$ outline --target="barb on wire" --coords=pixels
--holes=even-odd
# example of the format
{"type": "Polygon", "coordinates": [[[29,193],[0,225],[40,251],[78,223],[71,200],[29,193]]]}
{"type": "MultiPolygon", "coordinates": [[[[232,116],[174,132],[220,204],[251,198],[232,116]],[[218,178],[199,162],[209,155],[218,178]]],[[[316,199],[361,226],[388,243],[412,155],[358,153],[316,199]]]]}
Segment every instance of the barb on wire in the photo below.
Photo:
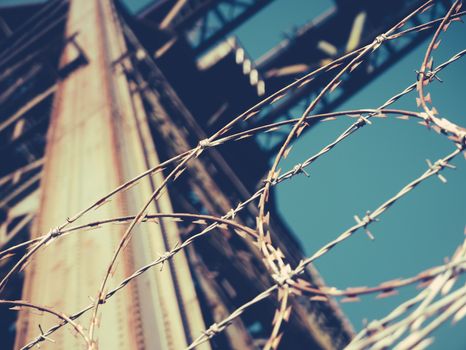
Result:
{"type": "MultiPolygon", "coordinates": [[[[18,311],[22,308],[28,308],[33,309],[50,314],[62,320],[66,324],[70,324],[83,340],[88,348],[91,343],[85,334],[82,327],[73,320],[73,319],[66,315],[58,312],[49,307],[44,306],[35,304],[21,300],[0,300],[0,305],[11,305],[10,309],[18,311]]],[[[41,341],[45,341],[54,342],[43,330],[39,324],[40,335],[41,341]]]]}
{"type": "Polygon", "coordinates": [[[375,238],[371,232],[367,229],[367,227],[371,222],[375,221],[379,221],[379,219],[377,218],[373,218],[370,211],[367,211],[365,216],[361,219],[360,219],[358,215],[355,215],[354,218],[357,223],[358,224],[362,225],[368,237],[372,240],[376,239],[375,238]]]}

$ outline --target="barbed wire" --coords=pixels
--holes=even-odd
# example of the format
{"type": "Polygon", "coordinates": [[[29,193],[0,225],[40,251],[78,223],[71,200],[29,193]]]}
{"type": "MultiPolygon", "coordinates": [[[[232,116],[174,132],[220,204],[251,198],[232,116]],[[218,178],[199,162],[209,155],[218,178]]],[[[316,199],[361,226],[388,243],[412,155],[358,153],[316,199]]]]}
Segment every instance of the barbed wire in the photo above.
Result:
{"type": "MultiPolygon", "coordinates": [[[[27,302],[20,300],[0,300],[0,305],[5,305],[10,306],[10,310],[19,311],[23,308],[28,308],[33,309],[53,315],[62,320],[64,323],[69,324],[73,327],[77,334],[79,334],[88,348],[91,344],[88,338],[84,332],[83,327],[75,322],[74,320],[62,313],[60,313],[52,309],[52,308],[27,302]]],[[[40,338],[41,336],[42,341],[48,341],[54,344],[54,340],[45,335],[43,329],[39,324],[39,329],[41,333],[40,338]]]]}
{"type": "MultiPolygon", "coordinates": [[[[461,8],[461,1],[455,1],[445,16],[404,30],[400,30],[412,17],[429,9],[434,1],[428,1],[370,43],[314,70],[261,101],[223,126],[211,136],[198,142],[197,146],[171,158],[135,177],[103,196],[44,235],[0,251],[0,259],[8,259],[25,247],[29,250],[21,257],[0,281],[0,293],[10,278],[27,264],[39,250],[68,235],[86,229],[97,229],[112,222],[129,224],[115,250],[99,288],[96,299],[78,312],[68,316],[48,308],[22,301],[0,300],[0,304],[6,304],[33,308],[57,316],[61,322],[43,332],[22,348],[27,349],[49,339],[49,335],[69,323],[83,339],[88,349],[93,350],[98,346],[95,337],[99,307],[135,279],[153,267],[161,265],[194,242],[217,228],[229,228],[258,247],[270,276],[271,286],[232,312],[224,320],[212,324],[186,348],[192,349],[220,333],[249,308],[275,294],[278,302],[270,333],[263,349],[277,349],[283,334],[280,329],[290,318],[294,306],[289,301],[297,296],[306,295],[315,301],[326,301],[332,297],[342,298],[342,302],[355,300],[361,295],[377,293],[380,298],[393,295],[399,288],[416,283],[429,284],[418,295],[402,304],[384,319],[370,324],[353,339],[347,349],[382,348],[397,343],[396,350],[430,345],[430,333],[452,316],[456,321],[466,314],[466,286],[450,293],[453,284],[466,267],[466,244],[461,245],[450,261],[405,279],[386,281],[375,287],[350,287],[343,289],[313,285],[302,277],[307,266],[362,229],[373,239],[373,235],[368,229],[386,210],[428,178],[437,175],[442,182],[447,181],[441,173],[445,168],[454,168],[450,162],[466,148],[466,129],[453,123],[449,119],[437,117],[437,109],[428,106],[432,101],[430,94],[424,95],[425,88],[437,78],[440,71],[466,54],[464,49],[433,69],[432,51],[438,48],[440,31],[447,31],[449,25],[466,14],[461,8]],[[428,169],[375,209],[361,217],[355,215],[356,224],[344,231],[331,241],[293,267],[287,261],[282,251],[273,244],[270,232],[270,213],[267,208],[270,192],[273,187],[300,174],[310,176],[307,169],[314,162],[352,134],[371,123],[373,118],[385,118],[392,115],[401,120],[420,119],[422,124],[448,137],[455,147],[451,153],[433,163],[428,160],[428,169]],[[193,160],[199,158],[206,149],[241,140],[266,132],[275,132],[286,126],[291,127],[261,187],[249,198],[239,203],[222,217],[192,213],[147,213],[150,204],[160,196],[169,183],[173,183],[193,160]],[[416,82],[375,109],[362,109],[310,115],[325,95],[331,93],[341,82],[342,77],[355,71],[362,62],[388,40],[394,40],[408,34],[432,28],[439,24],[427,49],[416,82]],[[142,223],[151,223],[160,220],[186,221],[207,227],[183,240],[151,262],[139,268],[107,293],[106,288],[119,256],[131,239],[136,226],[142,223]],[[316,75],[337,71],[300,117],[232,132],[237,125],[258,115],[262,109],[309,83],[316,75]],[[290,153],[292,144],[308,126],[311,121],[329,121],[344,116],[358,118],[344,132],[318,152],[280,175],[279,163],[290,153]],[[111,201],[115,195],[130,188],[146,177],[164,171],[168,166],[172,169],[135,215],[112,218],[70,226],[89,212],[111,201]],[[387,108],[392,104],[416,89],[419,95],[417,101],[423,112],[387,108]],[[234,221],[237,214],[257,200],[258,211],[255,229],[234,221]],[[74,320],[91,311],[88,335],[74,320]],[[394,321],[416,305],[415,311],[398,321],[394,321]],[[430,317],[435,317],[426,327],[421,324],[430,317]],[[411,333],[402,340],[406,331],[411,333]]],[[[6,181],[13,177],[8,175],[6,181]]]]}

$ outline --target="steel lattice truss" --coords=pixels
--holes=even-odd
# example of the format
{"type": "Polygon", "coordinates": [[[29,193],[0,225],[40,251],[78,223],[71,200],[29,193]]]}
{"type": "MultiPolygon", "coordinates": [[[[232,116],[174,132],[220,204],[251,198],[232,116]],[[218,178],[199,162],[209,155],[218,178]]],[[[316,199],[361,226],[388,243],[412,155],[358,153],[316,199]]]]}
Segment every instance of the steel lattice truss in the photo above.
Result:
{"type": "MultiPolygon", "coordinates": [[[[454,166],[450,163],[466,149],[466,129],[441,116],[434,106],[435,97],[428,92],[430,84],[435,83],[438,72],[465,56],[466,50],[459,52],[440,65],[434,66],[432,56],[439,46],[442,31],[451,30],[466,12],[461,10],[461,2],[457,1],[439,17],[420,24],[414,24],[410,21],[420,14],[432,11],[433,2],[429,0],[393,26],[378,34],[372,41],[329,62],[294,81],[259,102],[207,136],[200,134],[190,136],[196,141],[191,148],[189,140],[183,146],[187,148],[115,189],[72,216],[63,219],[63,223],[40,237],[16,244],[0,252],[0,258],[10,258],[14,253],[19,256],[0,282],[0,291],[35,254],[67,236],[86,228],[98,228],[114,222],[129,224],[108,267],[108,272],[94,301],[72,315],[64,315],[60,311],[25,301],[1,300],[0,303],[19,308],[34,308],[59,317],[60,323],[38,335],[25,348],[47,341],[52,334],[66,324],[71,325],[90,350],[96,348],[95,327],[99,308],[136,278],[155,266],[161,266],[181,251],[187,249],[202,237],[228,230],[257,248],[267,273],[268,287],[235,309],[223,320],[215,322],[196,338],[186,349],[192,349],[220,334],[251,308],[270,299],[275,299],[275,312],[267,338],[263,346],[266,350],[278,348],[284,332],[291,331],[287,326],[298,306],[297,300],[305,296],[313,302],[330,303],[332,298],[353,302],[360,295],[376,293],[383,297],[390,295],[400,287],[423,281],[425,287],[413,298],[403,303],[385,318],[371,323],[347,345],[347,349],[381,348],[394,345],[398,349],[424,348],[432,342],[430,335],[439,325],[450,319],[457,321],[466,315],[466,286],[455,286],[455,281],[465,268],[466,243],[461,242],[448,263],[428,269],[408,279],[388,281],[374,287],[338,289],[319,285],[310,279],[308,266],[335,247],[361,231],[372,237],[369,227],[387,210],[427,179],[437,175],[442,182],[446,181],[441,172],[454,166]],[[287,242],[279,241],[273,231],[273,219],[270,213],[270,195],[274,187],[297,176],[307,175],[306,169],[340,143],[367,125],[391,117],[399,118],[400,122],[419,121],[420,127],[434,130],[451,141],[453,152],[434,162],[429,162],[426,171],[406,185],[376,208],[362,216],[355,216],[356,223],[308,257],[295,261],[285,252],[287,242]],[[195,164],[201,159],[212,157],[211,152],[225,144],[242,142],[258,134],[279,132],[285,128],[289,130],[274,150],[274,161],[259,189],[246,199],[237,202],[222,215],[204,214],[201,207],[192,206],[196,212],[146,213],[147,206],[167,187],[184,180],[182,173],[194,167],[195,171],[203,171],[195,164]],[[429,33],[431,40],[419,65],[418,80],[377,108],[336,112],[314,113],[321,102],[333,94],[364,66],[367,60],[392,42],[420,32],[429,33]],[[115,288],[106,291],[106,283],[117,259],[135,232],[135,227],[161,221],[167,218],[181,222],[189,228],[187,236],[178,244],[121,281],[115,288]],[[351,116],[356,119],[346,130],[318,152],[282,174],[279,169],[280,161],[289,154],[293,142],[312,124],[351,116]],[[137,184],[143,179],[164,169],[166,174],[164,182],[148,195],[146,205],[132,215],[76,225],[77,221],[86,217],[89,212],[104,205],[121,192],[137,184]],[[277,121],[258,118],[262,110],[286,98],[289,93],[304,90],[315,80],[326,81],[306,107],[300,118],[277,121]],[[415,94],[419,110],[414,111],[389,108],[393,103],[409,93],[415,94]],[[79,325],[79,318],[86,313],[92,314],[90,325],[85,328],[79,325]],[[256,119],[253,125],[245,123],[256,119]]],[[[133,45],[134,53],[114,62],[115,66],[122,65],[125,72],[135,83],[135,91],[146,91],[153,85],[156,98],[166,99],[176,105],[176,99],[167,86],[162,89],[167,96],[161,96],[157,90],[165,79],[130,28],[122,23],[129,46],[133,45]],[[131,70],[122,63],[126,58],[135,62],[139,69],[131,70]],[[146,75],[152,76],[147,82],[140,79],[146,75]]],[[[175,130],[163,130],[164,121],[158,120],[152,126],[169,137],[182,139],[175,130]]],[[[87,61],[79,45],[75,43],[80,64],[87,61]]],[[[14,173],[1,179],[5,183],[14,180],[14,173]]],[[[154,95],[144,95],[147,104],[154,95]]],[[[21,171],[28,172],[35,168],[31,166],[21,171]]]]}

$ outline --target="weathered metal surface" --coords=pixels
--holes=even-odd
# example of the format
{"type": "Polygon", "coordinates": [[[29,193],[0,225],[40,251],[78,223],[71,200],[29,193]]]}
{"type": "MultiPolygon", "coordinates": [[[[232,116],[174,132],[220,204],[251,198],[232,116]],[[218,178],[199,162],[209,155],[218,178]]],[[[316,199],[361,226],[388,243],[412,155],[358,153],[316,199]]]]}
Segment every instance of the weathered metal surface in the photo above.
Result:
{"type": "MultiPolygon", "coordinates": [[[[146,170],[148,163],[157,164],[158,160],[150,138],[142,135],[145,121],[140,109],[130,99],[128,83],[124,76],[112,70],[111,62],[125,51],[124,43],[110,1],[76,0],[72,2],[66,30],[67,36],[79,30],[79,42],[87,57],[88,64],[73,72],[57,86],[49,132],[41,190],[40,206],[33,228],[33,238],[62,223],[64,219],[76,213],[132,176],[146,170]]],[[[186,260],[181,254],[169,269],[151,271],[136,284],[130,284],[100,308],[97,336],[100,349],[181,349],[188,343],[187,334],[205,329],[203,323],[186,260]],[[189,309],[188,323],[191,327],[186,327],[181,309],[189,309]],[[172,277],[176,269],[177,281],[172,277]]],[[[95,297],[106,270],[125,227],[112,225],[96,232],[82,232],[52,243],[43,249],[26,268],[24,299],[47,305],[69,315],[89,304],[89,297],[95,297]]],[[[173,223],[164,225],[142,224],[135,233],[132,243],[119,258],[117,267],[110,282],[117,283],[133,271],[138,264],[157,257],[158,252],[163,252],[177,240],[177,226],[173,223]]],[[[145,181],[85,216],[84,221],[121,216],[139,210],[157,184],[164,180],[159,174],[151,181],[145,181]]],[[[45,329],[56,323],[56,319],[46,315],[39,316],[25,310],[20,313],[17,336],[17,348],[38,335],[39,324],[45,329]]],[[[45,347],[64,349],[82,348],[83,344],[69,331],[65,330],[53,334],[54,344],[46,343],[45,347]]],[[[169,198],[166,194],[150,207],[150,211],[171,211],[169,198]]],[[[65,66],[72,57],[74,47],[66,47],[60,66],[65,66]]],[[[88,327],[90,320],[90,314],[79,318],[81,326],[88,327]]]]}

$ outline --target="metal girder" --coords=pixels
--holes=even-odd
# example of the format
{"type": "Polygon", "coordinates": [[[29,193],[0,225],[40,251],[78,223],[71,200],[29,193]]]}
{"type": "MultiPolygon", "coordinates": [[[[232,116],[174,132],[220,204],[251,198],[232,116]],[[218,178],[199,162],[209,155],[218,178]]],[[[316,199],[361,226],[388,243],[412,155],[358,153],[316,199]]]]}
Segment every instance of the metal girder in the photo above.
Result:
{"type": "Polygon", "coordinates": [[[2,16],[0,16],[0,41],[3,40],[12,34],[12,31],[10,27],[7,22],[6,22],[2,16]]]}
{"type": "MultiPolygon", "coordinates": [[[[45,137],[48,125],[52,103],[52,98],[57,88],[58,81],[64,79],[75,69],[88,61],[85,53],[76,41],[77,33],[65,39],[53,40],[46,46],[34,51],[28,56],[6,69],[0,77],[0,86],[5,92],[0,96],[2,116],[0,120],[0,132],[1,136],[0,149],[4,156],[1,162],[2,168],[1,175],[8,171],[12,171],[18,167],[43,156],[45,144],[45,137]],[[71,45],[75,53],[70,52],[69,58],[58,70],[54,66],[55,55],[68,45],[71,45]]],[[[62,34],[54,33],[53,38],[62,34]]]]}
{"type": "Polygon", "coordinates": [[[190,42],[196,54],[200,54],[220,39],[224,37],[248,19],[274,0],[189,0],[187,1],[178,1],[168,4],[165,2],[159,2],[142,12],[138,17],[158,23],[160,29],[169,29],[178,35],[185,34],[190,42]]]}
{"type": "Polygon", "coordinates": [[[220,39],[224,37],[259,11],[272,2],[272,0],[227,0],[225,1],[217,1],[213,7],[195,21],[190,22],[186,22],[185,26],[190,25],[190,29],[187,35],[196,53],[200,54],[220,39]]]}
{"type": "Polygon", "coordinates": [[[0,7],[0,11],[10,22],[21,17],[20,23],[14,23],[13,30],[6,39],[0,42],[1,51],[2,71],[0,75],[1,102],[0,135],[0,152],[2,156],[0,163],[0,210],[7,212],[7,218],[0,218],[2,233],[1,245],[7,245],[14,241],[16,234],[28,233],[28,224],[35,210],[30,204],[33,198],[37,197],[40,180],[48,125],[53,96],[57,88],[58,79],[64,79],[74,67],[86,62],[85,54],[76,41],[76,34],[64,39],[60,25],[67,16],[67,1],[55,0],[44,5],[0,7]],[[73,46],[78,54],[68,60],[67,64],[57,69],[58,55],[67,44],[73,46]],[[24,211],[27,206],[29,212],[24,211]]]}
{"type": "MultiPolygon", "coordinates": [[[[153,137],[164,158],[169,158],[190,148],[206,136],[157,66],[137,43],[131,42],[130,51],[124,54],[115,61],[115,69],[123,69],[128,78],[134,81],[137,86],[132,92],[141,94],[151,122],[153,137]],[[132,69],[125,68],[125,61],[130,61],[134,64],[132,69]]],[[[209,286],[199,287],[207,294],[212,293],[212,288],[217,287],[227,308],[231,309],[240,305],[265,288],[269,282],[262,272],[264,268],[260,254],[254,245],[221,228],[218,234],[211,235],[201,242],[195,244],[196,255],[213,271],[218,270],[221,277],[209,286]],[[241,287],[245,284],[251,286],[247,290],[241,287]],[[238,258],[232,260],[233,255],[238,258]]],[[[177,178],[176,184],[169,188],[176,209],[181,212],[200,212],[219,216],[226,213],[236,204],[250,197],[248,191],[237,177],[237,173],[223,159],[223,154],[212,147],[202,159],[193,159],[184,174],[177,178]]],[[[297,346],[296,340],[310,347],[315,347],[317,337],[312,333],[310,323],[323,328],[335,327],[334,340],[344,343],[348,340],[348,335],[339,322],[332,310],[328,309],[319,314],[323,323],[313,324],[314,311],[301,304],[297,307],[297,318],[292,321],[294,335],[283,341],[290,347],[297,346]]],[[[278,220],[272,224],[272,238],[294,265],[302,254],[297,243],[278,220]]],[[[276,304],[276,300],[270,300],[255,311],[245,313],[244,319],[246,327],[258,322],[266,332],[276,304]]],[[[244,210],[237,219],[250,225],[254,224],[257,208],[251,206],[244,210]]],[[[199,226],[180,223],[190,235],[197,232],[199,226]]],[[[232,338],[227,334],[225,340],[231,344],[232,338]]],[[[317,274],[311,274],[310,279],[314,280],[317,274]]],[[[243,332],[240,327],[232,332],[243,332]]],[[[204,284],[201,277],[197,284],[204,284]]],[[[212,308],[205,311],[212,314],[212,308]]],[[[211,318],[216,319],[214,311],[211,318]]]]}
{"type": "MultiPolygon", "coordinates": [[[[50,33],[55,31],[57,27],[64,24],[67,17],[68,9],[68,1],[62,0],[56,0],[48,3],[36,14],[29,19],[5,40],[0,43],[0,67],[4,67],[12,62],[14,58],[28,54],[30,50],[39,49],[44,45],[48,45],[50,41],[50,33]]],[[[63,31],[57,31],[61,34],[63,31]]]]}
{"type": "Polygon", "coordinates": [[[25,3],[23,4],[12,4],[8,5],[0,4],[0,43],[1,45],[4,41],[23,28],[25,22],[32,18],[38,18],[44,14],[48,12],[47,4],[40,3],[36,3],[38,2],[30,4],[25,3]]]}
{"type": "MultiPolygon", "coordinates": [[[[60,220],[86,206],[97,193],[108,191],[159,162],[150,134],[146,132],[146,121],[141,109],[140,99],[130,94],[130,82],[118,71],[112,69],[111,63],[126,50],[123,31],[112,1],[74,0],[70,2],[70,11],[66,27],[67,37],[79,31],[79,39],[86,53],[73,41],[60,52],[58,79],[66,78],[58,83],[57,98],[51,107],[51,119],[41,189],[41,205],[37,211],[37,223],[32,231],[32,237],[42,234],[55,221],[60,220]],[[74,72],[76,62],[79,58],[90,64],[74,72]]],[[[160,349],[183,348],[193,340],[191,334],[200,333],[204,328],[188,266],[182,252],[166,266],[163,272],[149,271],[118,294],[104,312],[99,332],[99,343],[102,348],[125,349],[155,348],[160,349]]],[[[84,237],[76,235],[77,241],[67,240],[53,253],[41,252],[25,271],[26,286],[23,297],[39,302],[53,299],[70,309],[85,305],[87,296],[95,293],[124,229],[107,228],[107,232],[120,232],[116,235],[107,234],[84,237]],[[52,275],[63,287],[57,292],[48,290],[43,284],[52,275]],[[100,254],[87,255],[94,250],[100,254]],[[86,254],[86,259],[80,259],[81,254],[86,254]],[[82,286],[74,285],[79,280],[82,286]]],[[[176,224],[168,221],[156,226],[138,227],[138,235],[131,242],[115,270],[115,277],[121,279],[156,255],[173,247],[178,234],[176,224]]],[[[163,180],[162,173],[140,180],[138,186],[99,209],[99,213],[114,217],[137,212],[163,180]]],[[[27,312],[20,312],[17,336],[17,347],[26,344],[37,331],[36,321],[45,322],[29,316],[27,312]]],[[[148,202],[145,208],[154,212],[169,212],[171,204],[168,195],[163,195],[156,200],[148,202]]],[[[76,348],[76,340],[72,334],[55,334],[58,345],[66,348],[76,348]]],[[[206,343],[201,349],[210,349],[206,343]]]]}
{"type": "Polygon", "coordinates": [[[39,94],[30,100],[19,109],[13,114],[5,119],[0,121],[0,133],[5,129],[25,116],[25,114],[49,97],[56,91],[56,83],[43,92],[39,94]]]}

